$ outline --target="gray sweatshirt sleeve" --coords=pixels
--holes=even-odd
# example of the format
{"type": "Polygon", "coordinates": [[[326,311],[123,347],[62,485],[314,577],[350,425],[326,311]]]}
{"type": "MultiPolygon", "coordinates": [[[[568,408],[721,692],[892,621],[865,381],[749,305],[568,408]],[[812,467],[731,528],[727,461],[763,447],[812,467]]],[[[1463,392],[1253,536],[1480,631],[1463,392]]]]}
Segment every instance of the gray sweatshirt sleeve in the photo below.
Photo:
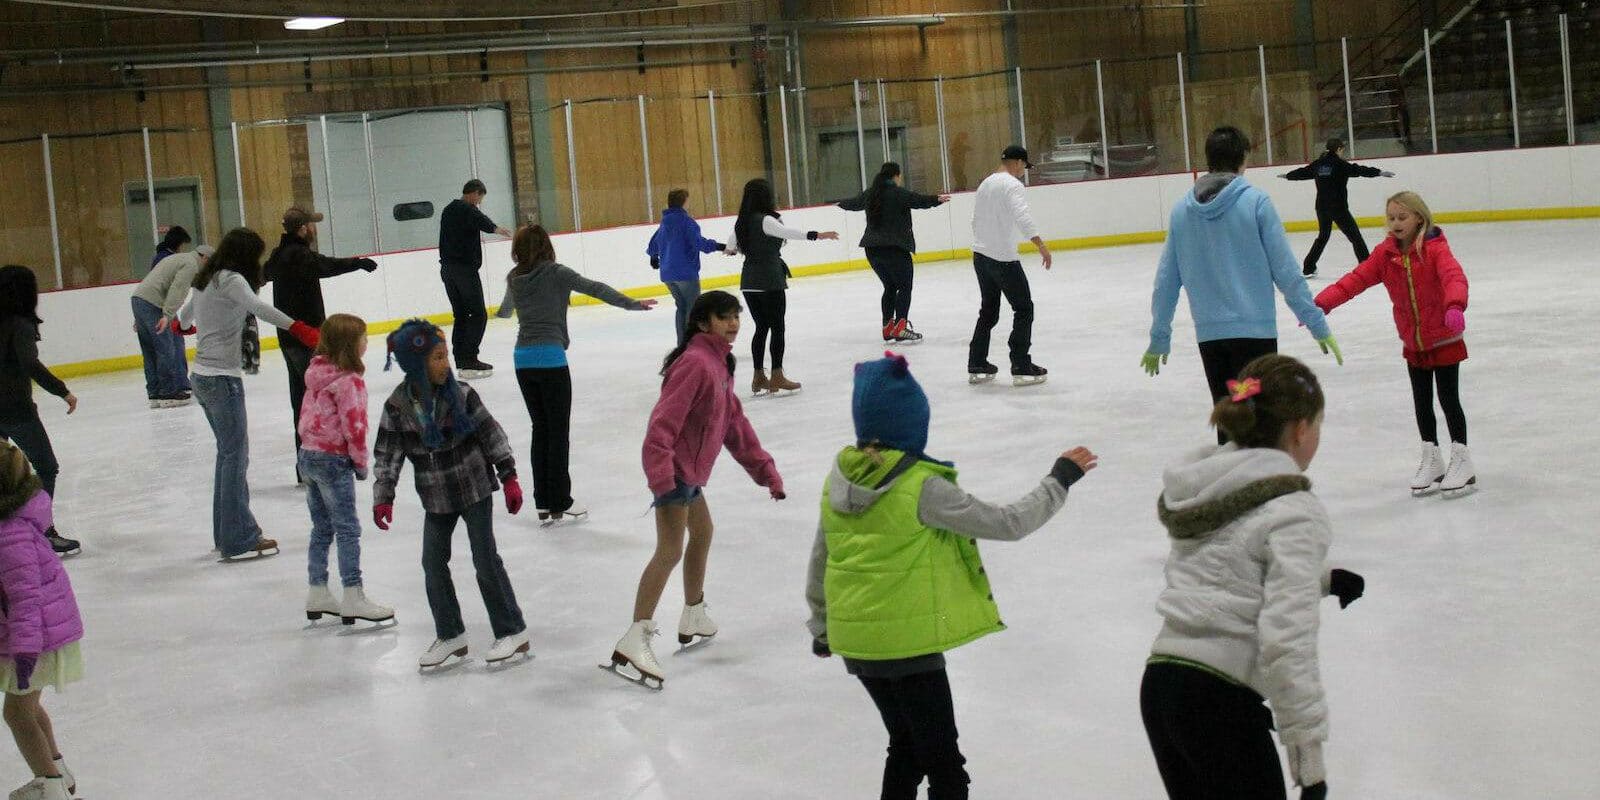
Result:
{"type": "Polygon", "coordinates": [[[588,278],[563,265],[559,268],[566,285],[569,289],[595,298],[610,305],[629,310],[642,310],[643,306],[638,301],[628,297],[607,284],[588,278]]]}
{"type": "Polygon", "coordinates": [[[946,478],[930,478],[923,483],[920,500],[919,518],[925,525],[976,538],[1003,541],[1020,540],[1040,528],[1059,511],[1066,501],[1067,490],[1055,476],[1046,476],[1033,491],[1009,505],[990,504],[969,494],[946,478]]]}
{"type": "Polygon", "coordinates": [[[245,278],[234,273],[238,279],[225,279],[220,286],[228,299],[243,307],[262,321],[285,330],[289,329],[295,321],[285,313],[263,300],[252,290],[245,278]]]}
{"type": "Polygon", "coordinates": [[[190,291],[193,280],[199,269],[200,263],[196,260],[185,264],[177,270],[170,283],[162,305],[163,314],[168,317],[175,317],[180,307],[190,291]]]}
{"type": "Polygon", "coordinates": [[[825,639],[827,635],[826,618],[826,606],[824,580],[828,554],[826,538],[822,526],[819,521],[807,572],[806,597],[810,612],[807,627],[813,638],[825,639]]]}

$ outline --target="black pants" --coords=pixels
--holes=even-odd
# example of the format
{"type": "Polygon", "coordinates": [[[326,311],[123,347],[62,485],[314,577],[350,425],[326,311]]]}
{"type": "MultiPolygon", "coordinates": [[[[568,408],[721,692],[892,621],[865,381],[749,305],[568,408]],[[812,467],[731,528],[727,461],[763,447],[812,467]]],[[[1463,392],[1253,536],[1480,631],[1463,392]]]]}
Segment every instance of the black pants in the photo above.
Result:
{"type": "Polygon", "coordinates": [[[494,637],[498,639],[523,631],[526,627],[508,576],[498,552],[492,529],[493,501],[492,495],[458,513],[444,514],[427,512],[424,519],[422,560],[427,595],[439,639],[449,639],[461,635],[465,628],[450,572],[451,539],[458,520],[464,519],[478,585],[486,607],[494,637]]]}
{"type": "Polygon", "coordinates": [[[1445,415],[1447,427],[1452,442],[1467,445],[1467,425],[1459,394],[1459,364],[1434,368],[1420,368],[1408,365],[1408,370],[1419,432],[1424,441],[1438,444],[1437,423],[1433,407],[1434,387],[1436,383],[1440,403],[1445,415]]]}
{"type": "Polygon", "coordinates": [[[531,463],[535,508],[542,511],[565,512],[572,504],[569,463],[572,386],[569,367],[564,366],[553,368],[518,368],[516,376],[532,425],[531,463]]]}
{"type": "MultiPolygon", "coordinates": [[[[294,436],[297,454],[301,444],[301,438],[298,430],[301,414],[301,408],[306,390],[305,381],[305,374],[314,355],[314,351],[286,333],[278,336],[279,348],[282,353],[288,375],[289,395],[294,426],[294,436]]],[[[297,464],[296,471],[298,477],[299,471],[297,464]]]]}
{"type": "Polygon", "coordinates": [[[868,261],[883,286],[881,299],[882,323],[886,327],[892,320],[907,319],[912,296],[914,272],[911,252],[895,247],[869,247],[864,249],[868,261]]]}
{"type": "Polygon", "coordinates": [[[1316,271],[1318,261],[1330,237],[1332,226],[1336,225],[1342,233],[1351,243],[1357,261],[1365,261],[1369,255],[1369,251],[1356,222],[1347,207],[1332,209],[1326,209],[1319,206],[1316,211],[1318,222],[1318,235],[1303,262],[1303,274],[1310,275],[1316,271]]]}
{"type": "Polygon", "coordinates": [[[980,311],[969,348],[968,369],[985,365],[988,358],[991,331],[999,321],[1000,302],[1002,295],[1013,310],[1013,327],[1009,339],[1010,359],[1013,370],[1030,366],[1031,331],[1034,318],[1034,310],[1029,283],[1020,261],[1000,262],[975,252],[973,259],[981,297],[980,311]]]}
{"type": "Polygon", "coordinates": [[[0,438],[12,442],[28,459],[41,482],[44,490],[54,499],[59,468],[50,439],[35,408],[29,415],[0,420],[0,438]]]}
{"type": "Polygon", "coordinates": [[[966,800],[970,779],[964,769],[965,759],[958,748],[953,706],[946,670],[940,669],[898,678],[858,677],[879,710],[890,737],[882,781],[881,800],[915,800],[924,776],[929,782],[928,800],[966,800]]]}
{"type": "Polygon", "coordinates": [[[1272,716],[1259,694],[1194,667],[1160,663],[1147,665],[1140,690],[1140,705],[1144,726],[1167,793],[1170,800],[1286,800],[1284,777],[1272,735],[1272,716]]]}
{"type": "Polygon", "coordinates": [[[763,370],[764,358],[770,334],[771,368],[776,371],[783,369],[783,361],[786,345],[785,338],[786,292],[782,290],[770,291],[746,292],[742,293],[756,328],[752,336],[752,349],[753,369],[763,370]]]}
{"type": "MultiPolygon", "coordinates": [[[[1277,352],[1277,339],[1232,338],[1200,342],[1199,348],[1211,398],[1213,405],[1228,394],[1226,383],[1232,379],[1236,379],[1243,368],[1258,357],[1277,352]]],[[[1219,444],[1227,442],[1225,434],[1219,428],[1217,435],[1219,444]]]]}
{"type": "Polygon", "coordinates": [[[451,346],[456,364],[477,362],[488,319],[483,286],[478,269],[457,266],[445,266],[440,272],[454,317],[451,346]]]}

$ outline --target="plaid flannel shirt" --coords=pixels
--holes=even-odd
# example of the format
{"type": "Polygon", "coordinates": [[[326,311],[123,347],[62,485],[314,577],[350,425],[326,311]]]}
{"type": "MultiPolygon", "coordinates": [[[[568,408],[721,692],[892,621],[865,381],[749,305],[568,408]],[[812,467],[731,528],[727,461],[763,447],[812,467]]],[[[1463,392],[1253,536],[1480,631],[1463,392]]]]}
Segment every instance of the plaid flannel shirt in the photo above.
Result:
{"type": "Polygon", "coordinates": [[[446,441],[439,449],[430,449],[423,442],[421,425],[406,383],[402,382],[385,401],[373,451],[374,505],[393,504],[398,480],[408,458],[415,468],[415,485],[424,509],[431,513],[458,513],[493,494],[503,481],[515,477],[515,461],[508,437],[474,390],[463,384],[459,385],[466,411],[477,427],[465,437],[445,427],[446,441]]]}

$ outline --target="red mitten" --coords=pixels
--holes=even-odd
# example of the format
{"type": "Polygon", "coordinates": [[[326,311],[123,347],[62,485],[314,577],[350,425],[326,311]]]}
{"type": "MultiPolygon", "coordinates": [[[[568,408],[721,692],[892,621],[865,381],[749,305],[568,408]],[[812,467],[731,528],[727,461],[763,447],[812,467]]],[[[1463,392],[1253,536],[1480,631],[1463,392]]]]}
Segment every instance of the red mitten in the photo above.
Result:
{"type": "Polygon", "coordinates": [[[508,513],[515,515],[519,512],[523,504],[523,492],[517,479],[513,476],[505,479],[502,483],[506,506],[508,513]]]}
{"type": "Polygon", "coordinates": [[[289,330],[291,335],[309,348],[315,349],[320,341],[320,333],[318,329],[298,320],[293,322],[289,330]]]}
{"type": "Polygon", "coordinates": [[[786,494],[781,484],[769,488],[769,494],[774,501],[780,501],[786,499],[786,494]]]}
{"type": "Polygon", "coordinates": [[[381,530],[388,530],[393,519],[393,504],[378,504],[373,506],[373,517],[375,525],[381,530]]]}
{"type": "Polygon", "coordinates": [[[172,333],[182,335],[194,335],[197,331],[196,327],[191,326],[185,330],[177,318],[172,318],[169,323],[169,327],[172,333]]]}

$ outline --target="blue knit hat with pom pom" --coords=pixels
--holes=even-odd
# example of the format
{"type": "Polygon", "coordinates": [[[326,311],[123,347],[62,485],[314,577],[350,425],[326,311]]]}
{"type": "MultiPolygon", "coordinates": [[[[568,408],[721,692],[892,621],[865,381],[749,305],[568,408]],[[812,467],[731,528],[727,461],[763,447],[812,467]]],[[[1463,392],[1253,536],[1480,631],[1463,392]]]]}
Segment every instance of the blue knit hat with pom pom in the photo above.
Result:
{"type": "Polygon", "coordinates": [[[923,458],[928,436],[930,409],[927,397],[917,380],[910,374],[908,361],[903,356],[885,351],[885,358],[859,363],[855,367],[852,413],[858,444],[865,445],[873,443],[923,458]]]}
{"type": "Polygon", "coordinates": [[[436,391],[427,374],[426,363],[428,356],[435,347],[445,342],[443,331],[432,323],[419,317],[407,321],[387,337],[388,356],[385,365],[386,372],[394,362],[398,362],[420,407],[419,419],[424,444],[431,449],[440,448],[445,442],[445,436],[438,422],[440,416],[435,407],[436,397],[445,403],[450,426],[456,435],[465,436],[475,430],[475,425],[466,411],[463,392],[452,371],[448,373],[445,384],[436,391]]]}

